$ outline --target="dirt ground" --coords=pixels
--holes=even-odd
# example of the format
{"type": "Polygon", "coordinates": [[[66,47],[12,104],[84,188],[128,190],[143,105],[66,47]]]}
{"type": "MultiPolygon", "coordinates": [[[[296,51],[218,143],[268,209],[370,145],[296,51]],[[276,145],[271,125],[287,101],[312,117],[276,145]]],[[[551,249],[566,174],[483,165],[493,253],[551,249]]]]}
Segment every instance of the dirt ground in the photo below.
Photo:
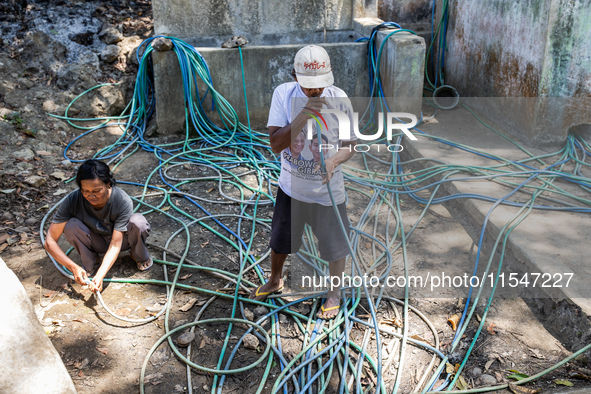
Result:
{"type": "MultiPolygon", "coordinates": [[[[146,324],[131,324],[112,318],[89,292],[60,274],[46,255],[40,243],[41,222],[58,201],[75,187],[73,182],[65,183],[75,174],[76,166],[63,158],[64,148],[82,131],[46,114],[51,109],[63,112],[68,103],[87,87],[79,84],[67,91],[58,85],[58,74],[7,69],[9,64],[25,67],[27,34],[35,29],[34,11],[47,8],[47,2],[30,2],[26,9],[16,9],[13,2],[0,2],[2,28],[11,35],[0,42],[0,61],[4,61],[0,105],[3,137],[0,141],[0,255],[20,279],[35,307],[40,322],[61,356],[79,393],[118,393],[139,391],[140,370],[145,362],[145,390],[150,393],[188,392],[187,369],[167,344],[161,344],[146,362],[149,351],[166,332],[166,320],[171,329],[194,321],[202,309],[201,319],[228,318],[233,314],[231,298],[214,297],[190,287],[223,292],[229,281],[192,266],[190,262],[238,274],[240,255],[222,239],[203,226],[189,226],[191,241],[187,249],[187,262],[178,276],[178,282],[188,287],[177,287],[166,315],[146,324]],[[47,99],[52,99],[57,106],[49,109],[47,99]],[[44,93],[35,98],[35,91],[44,93]]],[[[554,364],[570,354],[559,341],[546,331],[521,299],[499,299],[494,301],[487,319],[486,331],[480,337],[462,375],[470,388],[512,382],[511,371],[532,375],[554,364]]],[[[432,206],[408,243],[410,270],[422,272],[441,266],[461,272],[473,257],[473,241],[443,206],[432,206]],[[435,236],[445,231],[448,237],[435,236]]],[[[118,315],[133,319],[151,317],[167,305],[167,289],[163,285],[134,283],[148,279],[163,280],[165,272],[170,280],[177,274],[175,266],[157,263],[151,271],[139,273],[127,253],[123,253],[110,273],[102,295],[106,305],[118,315]]],[[[55,6],[74,19],[90,3],[94,17],[103,23],[119,28],[124,37],[147,38],[153,33],[150,2],[63,2],[55,6]]],[[[447,319],[463,310],[462,298],[442,295],[436,299],[411,295],[410,305],[421,312],[432,322],[441,343],[440,350],[447,355],[454,333],[447,319]]],[[[167,240],[183,226],[163,213],[146,213],[151,224],[150,250],[155,259],[176,263],[186,247],[186,237],[178,236],[165,248],[173,253],[163,254],[167,240]]],[[[196,327],[190,359],[198,365],[215,368],[229,324],[221,322],[196,327]]],[[[581,358],[527,386],[549,392],[567,387],[556,384],[559,379],[571,381],[578,387],[590,387],[591,370],[586,369],[587,359],[581,358]]],[[[114,171],[118,180],[144,184],[159,163],[153,154],[140,149],[114,171]]],[[[403,367],[401,393],[412,393],[432,358],[431,353],[409,345],[403,367]]],[[[91,135],[72,145],[68,154],[69,159],[86,159],[118,138],[116,129],[91,135]]],[[[262,364],[245,372],[227,376],[222,392],[255,393],[265,370],[262,364]]],[[[137,67],[124,56],[111,63],[101,62],[95,83],[133,80],[137,67]]],[[[304,336],[291,317],[281,313],[279,320],[284,355],[289,359],[300,352],[304,336]]],[[[382,336],[383,355],[389,364],[382,374],[387,387],[391,390],[398,367],[398,342],[393,335],[382,336]]],[[[433,344],[434,335],[422,319],[411,311],[405,323],[410,337],[433,344]]],[[[396,331],[400,331],[401,304],[382,301],[377,313],[379,319],[396,331]]],[[[299,277],[308,269],[292,256],[286,267],[286,294],[297,291],[299,277]]],[[[217,381],[211,373],[192,369],[191,383],[194,392],[209,392],[217,381]]],[[[184,188],[185,192],[221,200],[216,181],[203,181],[184,188]]],[[[242,347],[231,367],[236,368],[255,362],[261,356],[263,345],[250,350],[242,347]]],[[[360,219],[367,202],[363,195],[352,192],[349,212],[352,223],[360,219]]],[[[410,227],[420,214],[423,207],[403,198],[404,225],[410,227]]],[[[267,251],[269,230],[259,226],[251,254],[261,256],[267,251]]],[[[457,352],[450,355],[452,363],[459,362],[478,325],[471,321],[457,352]]],[[[211,175],[206,169],[185,165],[170,171],[177,177],[211,175]]],[[[172,197],[173,205],[195,217],[204,216],[203,212],[182,198],[172,197]]],[[[214,214],[237,213],[237,205],[204,203],[204,209],[214,214]]],[[[269,393],[280,371],[276,357],[263,391],[269,393]]],[[[365,328],[356,322],[349,335],[358,345],[364,341],[365,328]]],[[[318,305],[311,299],[293,308],[304,315],[309,315],[318,305]]],[[[244,313],[238,308],[237,317],[259,316],[264,312],[244,303],[244,313]]],[[[230,346],[247,330],[244,324],[238,324],[231,333],[230,346]]],[[[121,184],[128,194],[139,198],[143,192],[140,186],[121,184]]],[[[361,253],[371,257],[373,250],[365,238],[360,241],[361,253]]],[[[268,220],[272,211],[269,205],[259,207],[258,217],[268,220]]],[[[369,355],[376,357],[376,337],[370,337],[367,349],[369,355]]],[[[377,377],[364,367],[364,381],[368,388],[377,377]]],[[[362,300],[358,317],[368,319],[369,306],[362,300]]],[[[327,392],[337,392],[338,379],[335,371],[327,392]]],[[[146,202],[157,206],[162,200],[161,195],[146,197],[146,202]]],[[[250,236],[251,226],[245,222],[241,227],[242,237],[250,236]]],[[[237,227],[237,219],[229,217],[220,220],[228,226],[237,227]]],[[[256,284],[260,281],[250,272],[243,276],[256,284]]],[[[350,165],[361,169],[361,154],[350,165]]],[[[174,137],[161,139],[151,139],[155,143],[169,143],[174,137]]],[[[394,265],[400,267],[402,255],[395,254],[394,265]]],[[[286,302],[299,299],[298,294],[283,297],[286,302]]],[[[270,262],[266,258],[261,265],[268,274],[270,262]]],[[[96,114],[85,114],[84,108],[78,108],[79,116],[96,114]]],[[[173,213],[174,207],[167,203],[167,213],[173,213]]],[[[476,312],[482,314],[484,306],[480,305],[476,312]]],[[[268,320],[262,327],[271,330],[268,320]]],[[[62,238],[62,248],[69,248],[62,238]]],[[[399,276],[401,267],[393,272],[399,276]]],[[[179,332],[171,337],[178,340],[179,332]]]]}

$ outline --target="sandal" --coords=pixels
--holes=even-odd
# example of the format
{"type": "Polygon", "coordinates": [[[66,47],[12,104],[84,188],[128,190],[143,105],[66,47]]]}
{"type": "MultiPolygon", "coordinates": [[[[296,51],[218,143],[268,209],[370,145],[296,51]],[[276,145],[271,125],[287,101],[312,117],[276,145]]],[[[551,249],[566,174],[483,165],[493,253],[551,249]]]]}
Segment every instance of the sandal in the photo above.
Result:
{"type": "Polygon", "coordinates": [[[136,266],[139,271],[146,271],[150,269],[153,265],[153,261],[150,257],[150,259],[142,262],[137,262],[136,260],[136,266]]]}
{"type": "Polygon", "coordinates": [[[265,301],[268,296],[272,294],[277,294],[282,292],[284,288],[284,285],[279,288],[275,290],[267,292],[260,292],[260,290],[263,286],[264,285],[260,285],[254,292],[252,292],[249,298],[254,299],[258,297],[263,297],[260,299],[256,301],[265,301]]]}
{"type": "Polygon", "coordinates": [[[130,253],[130,256],[132,260],[136,263],[136,266],[139,271],[146,271],[150,269],[153,265],[153,260],[151,259],[140,262],[137,261],[134,256],[130,253]]]}
{"type": "MultiPolygon", "coordinates": [[[[331,307],[325,308],[325,305],[326,301],[322,304],[320,308],[322,313],[322,316],[324,316],[326,312],[340,309],[342,305],[342,301],[343,300],[339,301],[339,304],[331,307]]],[[[337,313],[338,314],[329,318],[321,317],[319,317],[320,319],[329,320],[334,318],[339,314],[337,313]]]]}

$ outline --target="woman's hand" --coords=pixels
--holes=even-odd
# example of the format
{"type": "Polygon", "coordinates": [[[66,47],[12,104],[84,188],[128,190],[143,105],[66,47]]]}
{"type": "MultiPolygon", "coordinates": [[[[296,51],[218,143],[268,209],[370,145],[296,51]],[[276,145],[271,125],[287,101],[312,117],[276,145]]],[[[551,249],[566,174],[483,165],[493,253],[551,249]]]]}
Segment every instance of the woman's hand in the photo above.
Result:
{"type": "Polygon", "coordinates": [[[95,276],[91,282],[89,284],[89,291],[90,289],[93,293],[97,292],[101,292],[103,288],[103,278],[96,276],[95,276]]]}
{"type": "Polygon", "coordinates": [[[76,264],[73,268],[73,274],[75,281],[79,284],[83,286],[87,286],[88,277],[87,273],[83,268],[76,264]]]}

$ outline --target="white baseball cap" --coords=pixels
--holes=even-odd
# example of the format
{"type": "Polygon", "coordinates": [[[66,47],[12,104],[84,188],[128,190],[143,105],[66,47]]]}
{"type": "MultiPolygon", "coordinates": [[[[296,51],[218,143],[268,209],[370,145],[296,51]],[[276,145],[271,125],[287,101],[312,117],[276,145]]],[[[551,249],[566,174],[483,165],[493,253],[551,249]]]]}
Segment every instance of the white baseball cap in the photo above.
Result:
{"type": "Polygon", "coordinates": [[[331,67],[330,58],[325,49],[316,45],[308,45],[299,50],[296,55],[294,61],[294,68],[297,78],[298,83],[304,88],[314,89],[315,88],[324,88],[333,85],[334,79],[331,67]]]}

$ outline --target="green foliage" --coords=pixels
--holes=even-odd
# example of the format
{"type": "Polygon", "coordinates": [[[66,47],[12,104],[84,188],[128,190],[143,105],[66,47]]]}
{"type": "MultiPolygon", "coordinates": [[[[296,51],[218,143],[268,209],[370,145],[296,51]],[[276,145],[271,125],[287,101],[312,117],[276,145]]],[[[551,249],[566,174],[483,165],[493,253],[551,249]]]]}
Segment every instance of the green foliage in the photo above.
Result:
{"type": "Polygon", "coordinates": [[[515,372],[511,375],[507,376],[508,379],[514,379],[518,381],[528,378],[529,376],[520,372],[516,370],[510,370],[510,372],[515,372]]]}

